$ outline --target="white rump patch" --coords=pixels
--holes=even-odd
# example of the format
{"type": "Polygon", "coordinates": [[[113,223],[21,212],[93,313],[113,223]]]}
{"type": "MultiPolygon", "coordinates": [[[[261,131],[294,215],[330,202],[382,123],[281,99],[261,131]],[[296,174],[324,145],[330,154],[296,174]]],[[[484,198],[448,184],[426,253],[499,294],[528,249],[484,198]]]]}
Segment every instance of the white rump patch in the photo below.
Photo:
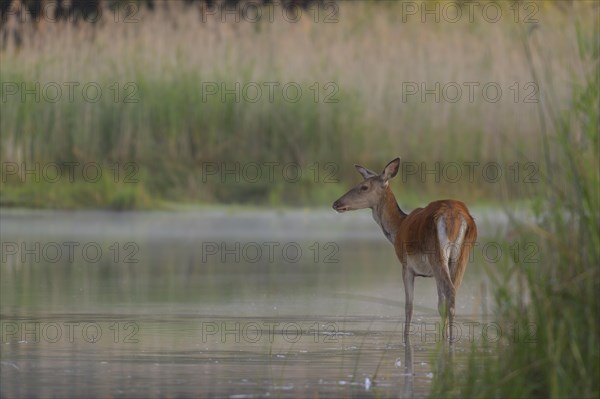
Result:
{"type": "Polygon", "coordinates": [[[452,248],[452,246],[446,232],[446,225],[444,216],[443,215],[438,219],[437,226],[439,243],[440,247],[444,265],[448,265],[448,261],[450,257],[450,253],[452,248]]]}
{"type": "Polygon", "coordinates": [[[451,248],[451,259],[456,260],[459,258],[462,247],[463,246],[464,238],[466,234],[467,224],[463,217],[461,215],[461,224],[456,240],[454,244],[451,248]]]}
{"type": "Polygon", "coordinates": [[[443,263],[447,266],[450,259],[455,260],[459,257],[466,232],[467,224],[463,217],[461,215],[461,225],[455,241],[451,241],[447,236],[445,219],[443,216],[438,219],[437,225],[439,242],[443,259],[443,263]]]}

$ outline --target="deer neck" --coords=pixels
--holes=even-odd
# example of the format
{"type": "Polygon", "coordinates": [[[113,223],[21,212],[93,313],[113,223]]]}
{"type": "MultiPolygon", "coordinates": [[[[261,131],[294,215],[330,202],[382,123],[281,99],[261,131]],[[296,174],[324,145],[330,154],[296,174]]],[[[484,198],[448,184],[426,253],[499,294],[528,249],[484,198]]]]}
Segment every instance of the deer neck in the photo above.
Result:
{"type": "Polygon", "coordinates": [[[384,234],[389,241],[394,244],[401,224],[407,215],[400,209],[393,193],[389,187],[385,191],[385,193],[378,204],[372,208],[372,214],[374,219],[381,228],[384,234]]]}

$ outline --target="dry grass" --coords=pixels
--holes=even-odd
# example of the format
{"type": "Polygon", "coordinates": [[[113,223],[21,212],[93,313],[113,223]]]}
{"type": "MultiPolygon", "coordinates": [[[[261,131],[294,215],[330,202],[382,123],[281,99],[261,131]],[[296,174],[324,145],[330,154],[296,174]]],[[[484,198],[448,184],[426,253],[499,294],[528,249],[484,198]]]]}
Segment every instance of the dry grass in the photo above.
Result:
{"type": "MultiPolygon", "coordinates": [[[[577,34],[572,19],[577,19],[586,33],[593,28],[593,2],[576,2],[564,9],[538,2],[537,24],[515,23],[511,3],[502,3],[503,16],[498,23],[486,22],[478,8],[471,24],[465,15],[458,23],[438,22],[421,23],[418,16],[404,15],[402,2],[383,2],[377,5],[366,2],[341,3],[336,23],[322,22],[329,10],[321,11],[318,24],[306,12],[297,24],[286,21],[276,7],[273,22],[257,23],[222,21],[210,14],[203,24],[198,10],[173,2],[160,5],[156,12],[140,9],[137,23],[117,23],[106,17],[97,25],[43,23],[37,32],[25,32],[22,46],[17,48],[11,40],[2,42],[2,82],[100,82],[106,93],[111,83],[133,82],[139,90],[139,104],[85,103],[32,104],[12,98],[3,105],[1,156],[5,162],[78,158],[99,161],[115,160],[139,162],[153,177],[155,160],[170,173],[184,173],[202,160],[271,160],[294,161],[306,165],[316,161],[333,161],[347,166],[357,161],[376,166],[399,154],[407,161],[503,161],[503,165],[526,160],[541,161],[538,104],[522,102],[533,89],[524,85],[535,81],[524,50],[524,39],[528,34],[543,54],[533,52],[533,64],[544,69],[551,80],[537,83],[541,92],[552,91],[557,111],[570,107],[572,85],[597,63],[578,57],[577,34]],[[303,101],[296,104],[283,101],[278,90],[274,104],[266,101],[266,90],[259,103],[224,101],[200,102],[202,82],[248,83],[297,82],[303,87],[303,101]],[[431,88],[455,82],[463,91],[457,103],[414,95],[402,100],[407,82],[431,88]],[[338,103],[313,103],[310,85],[319,82],[322,100],[326,94],[325,83],[336,82],[338,103]],[[490,82],[500,85],[502,97],[495,103],[484,100],[481,87],[490,82]],[[468,81],[477,85],[472,103],[468,98],[468,81]],[[515,103],[515,81],[519,86],[519,101],[515,103]]],[[[448,193],[471,191],[474,198],[494,198],[502,191],[455,185],[446,189],[448,193]]],[[[162,189],[150,188],[168,196],[173,188],[195,198],[199,193],[190,191],[190,178],[184,177],[162,189]]],[[[526,194],[509,187],[518,197],[526,194]]],[[[216,199],[210,195],[200,195],[205,200],[216,199]]],[[[440,190],[426,185],[425,191],[440,190]]],[[[412,188],[424,187],[417,181],[412,188]]],[[[350,177],[342,172],[342,181],[350,177]]]]}

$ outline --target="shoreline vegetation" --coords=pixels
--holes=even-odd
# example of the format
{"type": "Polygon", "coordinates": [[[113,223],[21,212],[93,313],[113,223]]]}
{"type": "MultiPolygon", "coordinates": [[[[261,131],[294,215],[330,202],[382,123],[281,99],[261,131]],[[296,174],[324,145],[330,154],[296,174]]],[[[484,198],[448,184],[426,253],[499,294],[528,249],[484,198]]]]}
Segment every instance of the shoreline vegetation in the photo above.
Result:
{"type": "MultiPolygon", "coordinates": [[[[535,215],[535,222],[525,221],[512,214],[514,233],[520,239],[536,243],[540,256],[538,262],[528,262],[522,258],[511,259],[488,273],[493,282],[496,306],[496,321],[506,332],[517,326],[528,326],[509,341],[505,339],[494,343],[484,343],[482,347],[473,347],[467,367],[459,371],[445,369],[436,373],[431,397],[484,398],[494,397],[537,398],[560,398],[569,397],[594,398],[600,396],[600,382],[591,376],[600,374],[600,302],[597,294],[600,289],[600,191],[600,171],[598,167],[600,152],[599,110],[600,104],[600,32],[597,18],[592,30],[585,32],[578,17],[570,21],[578,39],[572,44],[578,52],[579,71],[585,71],[578,79],[572,78],[570,107],[561,109],[558,95],[550,89],[542,93],[539,111],[540,120],[548,120],[549,124],[541,124],[539,134],[541,140],[543,164],[541,182],[533,193],[532,209],[535,215]],[[461,383],[456,383],[455,372],[461,372],[461,383]],[[591,60],[593,68],[583,66],[591,60]]],[[[542,54],[541,44],[530,37],[524,44],[531,72],[542,87],[555,78],[543,63],[536,64],[531,56],[535,52],[542,54]]]]}
{"type": "Polygon", "coordinates": [[[575,2],[565,7],[539,2],[529,20],[500,1],[503,18],[491,24],[479,12],[453,23],[409,15],[401,2],[342,2],[316,13],[306,10],[295,22],[281,17],[281,6],[275,6],[274,17],[256,22],[223,18],[216,13],[203,16],[186,2],[156,2],[152,10],[139,6],[129,24],[105,11],[96,23],[46,20],[43,24],[4,22],[0,43],[2,106],[0,153],[2,164],[0,206],[67,209],[100,208],[120,210],[161,208],[165,202],[309,206],[327,204],[358,179],[352,164],[383,165],[390,156],[402,156],[404,174],[394,187],[410,208],[437,198],[459,198],[469,203],[496,203],[529,200],[543,180],[544,159],[539,129],[552,123],[549,116],[537,117],[543,93],[552,92],[556,113],[565,112],[573,106],[571,90],[595,64],[593,59],[581,59],[574,43],[593,32],[593,3],[575,2]],[[529,62],[553,77],[538,83],[529,62]],[[528,54],[523,42],[538,42],[539,50],[528,54]]]}

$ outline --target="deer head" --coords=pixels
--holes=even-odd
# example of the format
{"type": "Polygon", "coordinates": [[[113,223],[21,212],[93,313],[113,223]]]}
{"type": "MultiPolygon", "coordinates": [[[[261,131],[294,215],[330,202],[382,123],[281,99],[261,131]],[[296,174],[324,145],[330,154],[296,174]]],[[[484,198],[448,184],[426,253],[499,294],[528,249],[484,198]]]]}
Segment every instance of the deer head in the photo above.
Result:
{"type": "Polygon", "coordinates": [[[359,165],[354,165],[358,172],[362,175],[364,180],[354,187],[333,203],[333,209],[340,213],[347,211],[376,207],[381,201],[389,187],[389,180],[395,176],[399,170],[400,158],[396,158],[388,163],[381,174],[376,173],[359,165]]]}

